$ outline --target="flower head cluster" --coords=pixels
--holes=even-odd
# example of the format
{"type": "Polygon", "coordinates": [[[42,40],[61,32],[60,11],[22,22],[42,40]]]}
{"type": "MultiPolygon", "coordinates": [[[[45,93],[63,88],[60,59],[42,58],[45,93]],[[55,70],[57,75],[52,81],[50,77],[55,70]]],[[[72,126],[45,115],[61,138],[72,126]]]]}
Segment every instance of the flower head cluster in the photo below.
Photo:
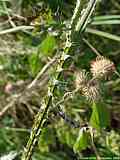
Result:
{"type": "Polygon", "coordinates": [[[101,96],[100,95],[100,81],[102,78],[106,78],[110,75],[115,71],[115,67],[113,62],[106,58],[102,56],[98,56],[95,60],[95,62],[94,60],[91,64],[90,72],[91,70],[92,76],[94,78],[90,79],[88,78],[88,74],[83,70],[76,72],[76,79],[75,83],[76,85],[76,89],[80,90],[83,96],[84,96],[88,99],[87,100],[94,102],[92,101],[97,101],[99,100],[101,96]]]}
{"type": "Polygon", "coordinates": [[[90,81],[88,77],[88,74],[84,71],[86,70],[82,70],[76,73],[76,82],[75,80],[76,85],[76,89],[80,90],[83,96],[84,96],[88,99],[87,100],[91,101],[95,101],[99,99],[100,98],[99,93],[100,87],[99,89],[99,84],[96,80],[90,81]]]}

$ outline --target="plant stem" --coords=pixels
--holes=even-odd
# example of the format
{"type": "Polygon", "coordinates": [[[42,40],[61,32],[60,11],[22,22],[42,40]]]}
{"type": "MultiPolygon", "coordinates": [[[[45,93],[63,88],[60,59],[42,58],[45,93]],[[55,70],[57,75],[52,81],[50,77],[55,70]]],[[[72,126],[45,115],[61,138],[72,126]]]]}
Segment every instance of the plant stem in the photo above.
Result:
{"type": "Polygon", "coordinates": [[[95,48],[94,46],[93,48],[93,45],[89,43],[89,41],[84,38],[83,39],[83,40],[91,49],[97,56],[101,56],[101,55],[95,48]]]}
{"type": "MultiPolygon", "coordinates": [[[[40,135],[45,123],[47,114],[49,109],[51,105],[52,99],[54,95],[57,85],[57,83],[55,83],[52,88],[50,92],[47,97],[46,104],[43,104],[42,108],[45,108],[41,116],[41,112],[38,112],[38,113],[34,122],[31,134],[26,147],[24,151],[23,150],[22,160],[31,160],[31,157],[33,153],[33,150],[37,143],[38,139],[39,136],[40,138],[40,135]]],[[[84,24],[87,24],[86,20],[88,20],[88,18],[92,13],[94,8],[97,1],[98,0],[90,0],[87,7],[85,12],[81,18],[80,25],[80,26],[81,27],[77,27],[77,30],[73,29],[75,30],[69,31],[66,35],[67,37],[65,47],[62,54],[60,58],[60,64],[57,65],[58,70],[62,70],[66,61],[69,57],[70,53],[72,50],[73,49],[72,42],[73,42],[77,39],[74,39],[74,33],[75,35],[77,31],[79,34],[77,35],[81,35],[82,32],[80,31],[83,31],[84,24]]],[[[59,72],[57,72],[56,79],[58,81],[61,75],[61,71],[59,72]]],[[[79,12],[75,12],[78,14],[79,14],[79,12]]],[[[72,25],[72,24],[74,21],[71,24],[70,29],[72,25]]],[[[75,20],[76,22],[76,18],[74,18],[75,20]]],[[[80,8],[79,5],[78,8],[80,8]]],[[[79,2],[78,0],[77,2],[79,2]]],[[[76,25],[78,26],[78,24],[76,25]]],[[[80,6],[80,3],[79,4],[80,6]]],[[[72,19],[73,21],[73,18],[72,19]]],[[[76,26],[75,27],[76,29],[76,26]]]]}
{"type": "Polygon", "coordinates": [[[96,157],[97,160],[101,160],[100,156],[99,156],[98,152],[94,143],[94,136],[93,129],[91,128],[89,128],[91,137],[91,144],[95,153],[96,157]]]}
{"type": "Polygon", "coordinates": [[[0,35],[11,33],[19,31],[30,30],[34,29],[34,27],[32,26],[16,26],[16,27],[4,30],[0,31],[0,35]]]}
{"type": "Polygon", "coordinates": [[[94,10],[95,6],[97,2],[97,0],[90,0],[88,4],[86,9],[83,9],[83,13],[82,17],[80,17],[75,29],[77,31],[82,32],[86,27],[89,21],[90,17],[94,10]]]}

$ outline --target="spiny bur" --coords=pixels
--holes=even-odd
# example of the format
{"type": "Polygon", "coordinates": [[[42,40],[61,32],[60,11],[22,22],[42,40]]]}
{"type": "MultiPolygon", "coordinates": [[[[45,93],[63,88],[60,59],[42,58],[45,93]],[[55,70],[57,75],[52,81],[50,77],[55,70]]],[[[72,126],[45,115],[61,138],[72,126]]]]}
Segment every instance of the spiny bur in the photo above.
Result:
{"type": "Polygon", "coordinates": [[[95,60],[93,61],[92,61],[91,65],[91,69],[90,69],[93,76],[94,77],[97,79],[101,79],[105,78],[105,79],[109,77],[110,75],[111,77],[111,73],[112,75],[115,70],[115,66],[114,63],[105,57],[101,56],[97,56],[95,60]]]}
{"type": "Polygon", "coordinates": [[[94,102],[99,100],[100,98],[100,89],[98,81],[94,80],[93,81],[89,81],[86,86],[83,87],[81,91],[82,91],[82,95],[86,97],[86,99],[90,102],[94,102]]]}
{"type": "Polygon", "coordinates": [[[97,80],[89,80],[88,77],[88,73],[85,72],[85,70],[81,70],[81,71],[76,72],[76,81],[75,79],[76,88],[79,92],[80,91],[83,96],[86,97],[87,100],[92,101],[96,101],[100,99],[100,95],[99,93],[100,89],[99,84],[97,80]]]}

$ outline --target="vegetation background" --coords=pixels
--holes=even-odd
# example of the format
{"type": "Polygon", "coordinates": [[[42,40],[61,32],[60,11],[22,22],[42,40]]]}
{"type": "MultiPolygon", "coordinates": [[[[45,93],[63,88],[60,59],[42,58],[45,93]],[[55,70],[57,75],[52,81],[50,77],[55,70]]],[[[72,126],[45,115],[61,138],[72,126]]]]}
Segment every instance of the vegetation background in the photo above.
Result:
{"type": "MultiPolygon", "coordinates": [[[[66,26],[70,22],[76,2],[73,0],[21,0],[0,0],[0,152],[1,160],[5,158],[10,160],[14,159],[19,160],[23,149],[27,142],[30,133],[34,118],[40,107],[42,102],[42,98],[47,94],[48,81],[52,81],[52,75],[55,71],[56,60],[51,64],[43,75],[37,81],[34,86],[27,92],[24,91],[25,87],[31,85],[33,81],[37,76],[49,62],[57,57],[62,50],[65,43],[66,26]]],[[[103,120],[107,116],[106,112],[110,113],[110,125],[99,131],[94,131],[94,143],[88,142],[85,137],[87,135],[82,134],[82,139],[78,128],[76,129],[65,120],[56,114],[52,114],[52,116],[48,117],[48,123],[43,131],[34,155],[32,160],[74,160],[81,159],[84,157],[96,157],[96,153],[101,157],[110,157],[108,158],[116,157],[120,158],[120,78],[115,74],[108,80],[101,81],[102,95],[104,102],[103,108],[107,108],[107,111],[103,109],[101,112],[101,116],[103,120]],[[79,145],[76,148],[75,144],[79,145]]],[[[96,58],[95,49],[104,56],[108,58],[115,63],[116,69],[120,74],[120,4],[119,0],[99,0],[97,7],[88,27],[83,35],[94,48],[80,40],[77,45],[77,50],[73,58],[73,64],[70,66],[74,71],[76,67],[78,70],[85,69],[89,71],[91,61],[92,61],[96,58]]],[[[63,111],[72,119],[80,122],[81,126],[85,126],[89,121],[92,111],[92,104],[88,102],[78,94],[68,101],[64,102],[63,111]]],[[[58,97],[57,102],[63,97],[64,93],[74,88],[74,83],[75,75],[67,70],[59,83],[59,92],[56,93],[58,97]]],[[[84,9],[88,1],[86,0],[81,0],[82,6],[84,9]]],[[[101,123],[96,126],[95,121],[91,124],[96,128],[101,127],[101,123]]],[[[95,116],[98,112],[98,111],[95,112],[95,116]]]]}

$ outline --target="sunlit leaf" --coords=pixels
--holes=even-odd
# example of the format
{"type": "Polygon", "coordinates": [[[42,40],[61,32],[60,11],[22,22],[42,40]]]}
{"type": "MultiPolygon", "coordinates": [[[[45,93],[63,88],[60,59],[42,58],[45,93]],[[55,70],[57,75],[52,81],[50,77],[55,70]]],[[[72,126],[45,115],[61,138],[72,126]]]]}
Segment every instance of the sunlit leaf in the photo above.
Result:
{"type": "Polygon", "coordinates": [[[75,152],[80,152],[82,150],[86,149],[89,143],[89,135],[86,131],[86,129],[82,128],[81,130],[80,128],[79,134],[77,138],[76,143],[75,143],[73,148],[75,152]]]}
{"type": "Polygon", "coordinates": [[[47,56],[51,56],[56,46],[56,41],[54,37],[50,35],[49,35],[45,38],[47,39],[44,39],[40,45],[39,49],[41,53],[42,54],[47,56]]]}
{"type": "Polygon", "coordinates": [[[29,65],[31,72],[33,76],[41,69],[42,65],[40,62],[39,55],[36,53],[32,54],[29,56],[29,65]]]}
{"type": "Polygon", "coordinates": [[[93,127],[99,130],[100,129],[104,128],[110,125],[110,117],[109,112],[105,105],[106,104],[99,103],[95,104],[97,103],[93,103],[93,107],[92,105],[93,109],[92,114],[90,119],[90,123],[92,126],[93,127]]]}
{"type": "Polygon", "coordinates": [[[42,131],[41,138],[39,140],[38,146],[41,152],[48,152],[49,150],[49,145],[52,145],[55,141],[54,130],[50,128],[44,128],[43,133],[42,131]]]}

